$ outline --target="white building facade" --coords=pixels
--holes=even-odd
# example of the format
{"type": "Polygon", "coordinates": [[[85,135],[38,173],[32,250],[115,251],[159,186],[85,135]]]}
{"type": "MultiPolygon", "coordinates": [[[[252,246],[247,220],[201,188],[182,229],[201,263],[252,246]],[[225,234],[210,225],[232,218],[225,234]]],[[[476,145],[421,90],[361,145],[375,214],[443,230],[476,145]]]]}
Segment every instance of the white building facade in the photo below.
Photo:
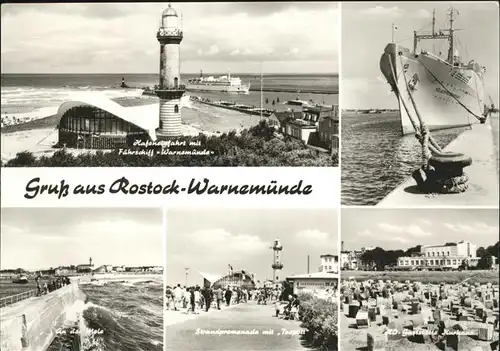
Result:
{"type": "Polygon", "coordinates": [[[338,256],[329,254],[320,255],[321,263],[319,267],[319,272],[323,272],[338,273],[339,267],[339,260],[338,256]]]}
{"type": "Polygon", "coordinates": [[[420,254],[416,256],[398,257],[398,268],[405,269],[425,268],[434,269],[456,269],[460,267],[465,260],[468,266],[476,266],[480,258],[476,256],[477,247],[478,246],[467,241],[461,241],[456,243],[449,243],[442,245],[422,246],[420,254]]]}

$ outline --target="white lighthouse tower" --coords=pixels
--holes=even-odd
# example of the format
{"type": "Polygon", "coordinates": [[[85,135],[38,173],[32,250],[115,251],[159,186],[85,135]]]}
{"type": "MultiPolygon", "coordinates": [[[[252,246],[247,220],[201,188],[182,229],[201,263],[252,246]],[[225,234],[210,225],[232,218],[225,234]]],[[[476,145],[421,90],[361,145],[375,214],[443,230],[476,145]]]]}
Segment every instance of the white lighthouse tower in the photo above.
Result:
{"type": "Polygon", "coordinates": [[[162,14],[162,18],[160,27],[157,33],[157,38],[160,44],[160,75],[159,84],[155,92],[160,99],[159,116],[159,128],[157,131],[157,137],[173,137],[181,135],[181,106],[180,99],[185,92],[184,87],[180,85],[180,43],[184,37],[177,13],[169,4],[162,14]]]}
{"type": "Polygon", "coordinates": [[[273,263],[271,267],[272,267],[273,271],[273,282],[274,282],[280,279],[278,278],[277,273],[283,268],[283,264],[281,262],[281,252],[283,248],[280,242],[279,238],[276,238],[272,247],[269,247],[273,250],[274,254],[273,263]]]}

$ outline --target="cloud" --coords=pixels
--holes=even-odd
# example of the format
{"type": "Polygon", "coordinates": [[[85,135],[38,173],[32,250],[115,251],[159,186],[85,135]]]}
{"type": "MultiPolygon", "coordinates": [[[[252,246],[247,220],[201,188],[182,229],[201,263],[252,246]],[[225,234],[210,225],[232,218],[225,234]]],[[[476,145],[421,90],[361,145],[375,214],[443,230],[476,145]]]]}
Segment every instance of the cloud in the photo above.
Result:
{"type": "Polygon", "coordinates": [[[219,49],[217,45],[211,45],[209,49],[206,53],[206,54],[211,56],[213,55],[217,55],[215,54],[219,53],[219,49]]]}
{"type": "Polygon", "coordinates": [[[316,243],[321,245],[322,244],[330,239],[330,235],[328,233],[324,232],[315,229],[311,229],[309,230],[303,230],[297,233],[296,234],[296,238],[303,241],[307,243],[312,243],[312,244],[316,243]]]}
{"type": "Polygon", "coordinates": [[[400,17],[404,15],[405,11],[395,6],[389,8],[381,6],[377,6],[363,10],[360,12],[364,15],[376,16],[380,16],[387,17],[387,16],[394,17],[400,17]]]}
{"type": "MultiPolygon", "coordinates": [[[[2,39],[1,54],[2,72],[52,72],[65,73],[88,72],[155,72],[158,62],[158,44],[155,36],[164,4],[119,4],[14,4],[2,6],[2,39]]],[[[200,55],[206,61],[221,62],[220,66],[226,68],[228,62],[258,62],[263,61],[282,62],[303,62],[302,67],[315,68],[314,62],[324,67],[328,61],[333,63],[337,60],[338,42],[338,8],[328,3],[280,4],[257,3],[253,4],[224,3],[200,4],[180,3],[173,6],[183,15],[184,38],[181,44],[182,67],[189,71],[199,70],[200,55]]]]}
{"type": "Polygon", "coordinates": [[[217,247],[217,256],[225,256],[226,254],[237,255],[256,254],[268,249],[271,244],[264,241],[259,237],[255,235],[243,234],[234,234],[229,232],[224,229],[208,229],[204,230],[201,230],[188,234],[189,241],[200,248],[201,251],[208,250],[212,251],[212,248],[217,247]]]}
{"type": "Polygon", "coordinates": [[[478,234],[494,234],[499,232],[498,226],[494,226],[481,222],[470,223],[472,224],[456,223],[443,223],[443,226],[455,232],[471,235],[478,234]]]}
{"type": "Polygon", "coordinates": [[[1,239],[2,245],[1,265],[5,267],[15,267],[19,265],[29,269],[86,262],[89,256],[93,257],[96,264],[109,264],[144,265],[151,264],[160,265],[163,261],[163,231],[161,213],[149,210],[150,214],[141,210],[130,209],[118,211],[108,210],[54,209],[28,209],[21,211],[2,211],[2,221],[8,221],[7,225],[2,222],[2,232],[1,239]],[[27,257],[19,263],[19,254],[27,257]]]}
{"type": "Polygon", "coordinates": [[[387,223],[380,223],[376,225],[380,228],[380,229],[389,233],[397,233],[408,234],[414,237],[420,238],[421,237],[427,237],[432,236],[432,233],[425,231],[417,225],[411,224],[413,225],[401,226],[395,225],[387,223]]]}
{"type": "Polygon", "coordinates": [[[431,13],[428,11],[424,9],[419,9],[418,11],[414,13],[414,16],[420,18],[429,18],[431,17],[431,13]]]}
{"type": "Polygon", "coordinates": [[[357,233],[359,236],[366,237],[377,240],[378,241],[397,242],[405,244],[410,242],[410,240],[409,240],[404,237],[400,236],[396,236],[392,234],[387,233],[383,233],[377,232],[375,233],[368,229],[365,229],[357,233]]]}

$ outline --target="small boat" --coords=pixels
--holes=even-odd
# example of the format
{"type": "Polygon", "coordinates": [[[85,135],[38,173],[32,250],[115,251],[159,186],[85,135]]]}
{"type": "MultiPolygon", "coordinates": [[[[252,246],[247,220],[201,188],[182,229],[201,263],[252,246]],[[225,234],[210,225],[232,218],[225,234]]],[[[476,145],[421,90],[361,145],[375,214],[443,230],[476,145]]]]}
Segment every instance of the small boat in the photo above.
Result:
{"type": "Polygon", "coordinates": [[[19,275],[17,279],[13,280],[12,279],[12,283],[17,284],[28,284],[29,282],[26,276],[24,275],[19,275]]]}
{"type": "Polygon", "coordinates": [[[304,106],[310,105],[310,102],[296,99],[297,100],[290,100],[285,102],[285,104],[291,105],[304,106]]]}

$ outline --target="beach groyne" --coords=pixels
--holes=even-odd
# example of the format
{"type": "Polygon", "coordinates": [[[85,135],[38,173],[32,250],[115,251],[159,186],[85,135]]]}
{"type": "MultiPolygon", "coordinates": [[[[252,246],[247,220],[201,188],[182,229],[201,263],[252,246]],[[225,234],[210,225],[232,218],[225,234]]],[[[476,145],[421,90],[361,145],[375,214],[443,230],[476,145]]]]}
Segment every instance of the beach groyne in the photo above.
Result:
{"type": "Polygon", "coordinates": [[[67,320],[82,323],[79,313],[83,310],[85,295],[79,288],[78,283],[74,282],[73,283],[56,290],[48,294],[36,297],[32,297],[6,307],[1,309],[0,318],[1,326],[0,349],[3,351],[35,351],[46,350],[64,327],[67,320]]]}

